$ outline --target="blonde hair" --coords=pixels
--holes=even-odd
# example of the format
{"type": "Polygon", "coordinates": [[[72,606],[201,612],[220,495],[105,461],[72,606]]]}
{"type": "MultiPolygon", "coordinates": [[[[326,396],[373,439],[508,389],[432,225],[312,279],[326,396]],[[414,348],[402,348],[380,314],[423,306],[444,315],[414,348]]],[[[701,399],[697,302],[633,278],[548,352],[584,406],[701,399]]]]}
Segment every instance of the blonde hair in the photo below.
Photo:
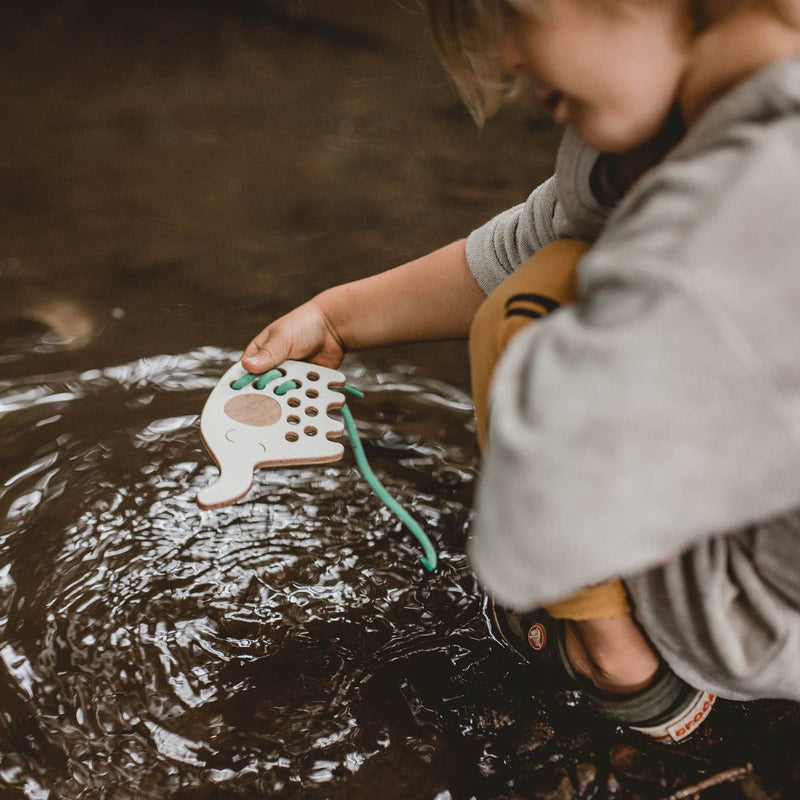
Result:
{"type": "Polygon", "coordinates": [[[450,75],[473,118],[480,125],[497,110],[508,91],[508,84],[503,81],[500,53],[507,22],[513,12],[513,8],[509,0],[421,0],[428,19],[437,53],[450,75]]]}
{"type": "MultiPolygon", "coordinates": [[[[535,16],[543,13],[538,0],[418,0],[426,14],[437,52],[473,118],[479,126],[495,113],[504,100],[514,96],[519,86],[519,80],[504,77],[501,61],[501,50],[504,36],[511,20],[520,14],[535,16]]],[[[617,2],[621,0],[596,0],[603,3],[617,2]]]]}

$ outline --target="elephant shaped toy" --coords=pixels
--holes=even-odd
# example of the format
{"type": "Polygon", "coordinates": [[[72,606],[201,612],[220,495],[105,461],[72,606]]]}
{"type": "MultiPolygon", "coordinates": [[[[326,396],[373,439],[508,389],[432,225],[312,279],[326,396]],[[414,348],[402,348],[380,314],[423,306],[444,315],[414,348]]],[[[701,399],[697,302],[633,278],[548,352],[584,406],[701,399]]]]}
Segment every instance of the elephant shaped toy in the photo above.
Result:
{"type": "Polygon", "coordinates": [[[260,376],[250,374],[238,362],[228,370],[210,394],[201,414],[200,429],[204,443],[220,469],[218,480],[198,493],[197,502],[201,508],[210,509],[234,503],[246,494],[252,485],[254,470],[258,467],[330,462],[343,457],[343,444],[331,440],[344,434],[344,424],[329,417],[328,411],[343,407],[345,399],[341,391],[345,383],[345,374],[332,369],[298,361],[287,360],[278,367],[260,376]]]}

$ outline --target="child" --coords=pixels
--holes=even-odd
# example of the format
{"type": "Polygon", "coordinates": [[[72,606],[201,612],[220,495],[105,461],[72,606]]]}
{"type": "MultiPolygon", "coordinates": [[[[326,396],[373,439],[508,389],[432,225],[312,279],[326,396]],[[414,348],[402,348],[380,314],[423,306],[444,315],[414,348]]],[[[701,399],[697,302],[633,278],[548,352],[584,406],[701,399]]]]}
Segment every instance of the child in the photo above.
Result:
{"type": "Polygon", "coordinates": [[[390,271],[324,292],[265,328],[246,349],[242,363],[256,373],[292,357],[337,367],[346,351],[396,342],[465,337],[470,330],[475,403],[485,460],[470,551],[473,568],[491,596],[494,624],[508,643],[529,660],[546,659],[584,688],[599,713],[668,742],[684,739],[709,714],[715,696],[800,698],[800,270],[800,226],[795,218],[800,181],[800,0],[513,0],[426,0],[439,51],[478,119],[496,107],[504,71],[525,78],[557,121],[569,126],[558,155],[555,175],[520,206],[505,212],[463,240],[390,271]]]}

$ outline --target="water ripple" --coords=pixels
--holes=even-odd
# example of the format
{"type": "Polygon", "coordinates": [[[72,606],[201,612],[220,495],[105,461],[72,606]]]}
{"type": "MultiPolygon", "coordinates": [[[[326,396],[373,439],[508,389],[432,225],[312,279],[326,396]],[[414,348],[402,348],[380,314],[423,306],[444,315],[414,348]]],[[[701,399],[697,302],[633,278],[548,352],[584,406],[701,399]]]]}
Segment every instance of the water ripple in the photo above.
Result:
{"type": "MultiPolygon", "coordinates": [[[[348,380],[367,394],[350,404],[371,465],[387,488],[424,524],[439,550],[440,565],[432,575],[421,569],[418,543],[366,487],[348,448],[340,463],[259,471],[249,496],[234,506],[202,512],[194,501],[198,492],[217,472],[199,440],[198,413],[208,393],[237,353],[207,348],[83,373],[47,375],[0,384],[0,694],[0,787],[9,797],[64,798],[325,798],[372,799],[378,786],[386,798],[493,798],[514,795],[527,774],[531,796],[540,796],[597,761],[598,739],[588,733],[577,693],[559,693],[544,673],[519,664],[487,636],[481,598],[463,555],[477,466],[471,405],[463,391],[401,366],[372,375],[355,363],[348,368],[348,380]]],[[[677,757],[670,767],[677,777],[697,769],[697,759],[677,757]]],[[[599,784],[588,781],[583,797],[598,796],[599,784]]]]}
{"type": "Polygon", "coordinates": [[[349,453],[337,464],[259,471],[251,494],[237,506],[200,512],[193,498],[216,472],[198,437],[198,413],[208,392],[236,354],[206,347],[188,354],[155,357],[100,370],[37,377],[0,383],[0,425],[10,450],[1,460],[0,687],[24,705],[33,735],[14,738],[9,709],[3,706],[0,736],[13,756],[0,774],[0,785],[13,786],[30,796],[93,796],[117,780],[138,797],[164,797],[165,787],[216,785],[278,797],[340,782],[396,749],[424,755],[438,736],[428,721],[409,739],[408,720],[421,715],[417,680],[428,656],[442,656],[454,676],[469,657],[481,626],[478,595],[462,554],[476,467],[468,396],[442,382],[385,372],[368,381],[363,369],[351,368],[349,380],[367,392],[354,408],[370,462],[388,488],[425,524],[440,548],[442,565],[433,577],[421,571],[417,543],[367,489],[349,453]]]}

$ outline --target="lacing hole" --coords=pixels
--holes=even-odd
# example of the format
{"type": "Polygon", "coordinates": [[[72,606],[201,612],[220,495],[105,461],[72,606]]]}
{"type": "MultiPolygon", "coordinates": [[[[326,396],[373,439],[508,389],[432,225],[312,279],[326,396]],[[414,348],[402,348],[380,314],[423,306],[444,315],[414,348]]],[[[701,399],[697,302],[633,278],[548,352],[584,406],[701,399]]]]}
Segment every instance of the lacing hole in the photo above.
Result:
{"type": "Polygon", "coordinates": [[[291,432],[286,433],[285,437],[287,441],[292,442],[297,442],[299,438],[298,434],[293,431],[289,431],[291,432]]]}
{"type": "Polygon", "coordinates": [[[310,381],[315,381],[319,380],[319,374],[315,372],[310,372],[306,375],[310,381]]]}
{"type": "Polygon", "coordinates": [[[298,397],[290,397],[287,402],[289,406],[295,408],[300,406],[301,402],[298,397]]]}
{"type": "Polygon", "coordinates": [[[317,434],[317,430],[315,427],[309,426],[304,429],[304,433],[308,436],[314,436],[317,434]]]}
{"type": "Polygon", "coordinates": [[[306,415],[312,417],[317,416],[318,412],[318,411],[315,407],[311,406],[306,409],[305,412],[306,415]]]}
{"type": "Polygon", "coordinates": [[[292,425],[296,425],[300,423],[300,418],[294,415],[290,415],[292,416],[287,417],[287,422],[292,425]]]}
{"type": "Polygon", "coordinates": [[[319,392],[315,389],[311,388],[306,391],[306,396],[312,399],[316,398],[319,396],[319,392]]]}

